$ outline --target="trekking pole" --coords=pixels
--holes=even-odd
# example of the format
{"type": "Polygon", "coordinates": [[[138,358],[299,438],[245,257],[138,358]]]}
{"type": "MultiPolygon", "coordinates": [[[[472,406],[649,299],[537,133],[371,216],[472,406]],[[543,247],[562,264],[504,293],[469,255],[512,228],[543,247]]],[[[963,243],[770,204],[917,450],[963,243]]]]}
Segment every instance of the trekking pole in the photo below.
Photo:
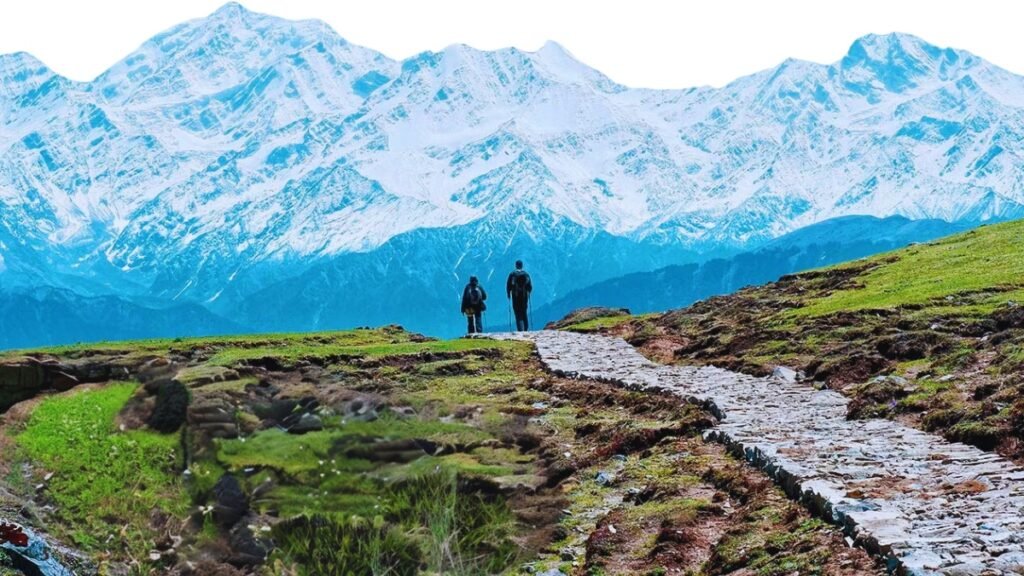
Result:
{"type": "Polygon", "coordinates": [[[529,308],[529,315],[530,325],[532,328],[532,330],[536,330],[536,327],[534,323],[534,318],[532,308],[532,298],[529,298],[528,302],[529,308]]]}
{"type": "Polygon", "coordinates": [[[512,332],[512,306],[511,299],[508,299],[508,320],[509,332],[512,332]]]}

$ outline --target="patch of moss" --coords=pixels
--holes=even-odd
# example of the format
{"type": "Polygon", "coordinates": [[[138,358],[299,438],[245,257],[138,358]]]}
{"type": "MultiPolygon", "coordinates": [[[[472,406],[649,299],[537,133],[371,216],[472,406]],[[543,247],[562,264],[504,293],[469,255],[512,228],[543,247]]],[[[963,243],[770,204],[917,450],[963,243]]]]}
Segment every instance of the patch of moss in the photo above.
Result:
{"type": "Polygon", "coordinates": [[[1006,423],[992,419],[961,421],[951,427],[947,434],[950,439],[975,446],[987,450],[991,450],[997,447],[1001,439],[1007,435],[1006,423]]]}
{"type": "Polygon", "coordinates": [[[324,466],[320,462],[339,461],[346,448],[355,444],[388,440],[422,439],[442,444],[466,444],[484,441],[491,437],[487,433],[465,424],[440,422],[435,420],[407,419],[386,416],[369,422],[351,421],[306,434],[298,435],[275,429],[261,431],[250,437],[219,441],[218,459],[232,469],[242,469],[248,467],[272,467],[293,476],[316,471],[324,466]]]}
{"type": "MultiPolygon", "coordinates": [[[[255,334],[251,335],[148,339],[131,341],[109,341],[38,348],[27,351],[32,353],[71,357],[86,353],[90,354],[105,353],[112,355],[123,354],[167,354],[173,351],[218,349],[225,348],[286,347],[326,345],[362,346],[376,344],[409,342],[413,335],[400,329],[389,327],[375,329],[361,329],[333,332],[255,334]]],[[[0,353],[0,357],[15,355],[15,351],[0,353]]]]}
{"type": "Polygon", "coordinates": [[[564,330],[580,332],[595,332],[614,328],[633,320],[633,317],[625,315],[619,316],[610,316],[595,318],[584,321],[571,324],[564,327],[564,330]]]}
{"type": "Polygon", "coordinates": [[[187,386],[191,386],[201,381],[211,382],[222,382],[226,380],[233,380],[237,379],[238,374],[229,369],[222,366],[214,366],[204,364],[185,368],[179,371],[175,378],[178,381],[187,386]]]}
{"type": "Polygon", "coordinates": [[[716,544],[710,564],[713,568],[710,574],[723,574],[738,570],[748,570],[760,576],[785,576],[794,573],[812,575],[824,574],[829,551],[814,544],[826,527],[823,523],[815,519],[808,519],[793,525],[784,521],[786,514],[781,510],[771,508],[760,510],[749,518],[749,523],[727,534],[716,544]]]}
{"type": "Polygon", "coordinates": [[[182,518],[190,506],[180,479],[182,460],[178,437],[143,430],[121,431],[114,426],[115,416],[136,391],[138,384],[126,382],[46,399],[34,410],[23,431],[16,435],[17,448],[41,470],[52,474],[46,485],[46,496],[54,502],[60,522],[58,526],[78,545],[89,550],[109,550],[118,547],[136,557],[142,557],[152,547],[154,535],[149,527],[149,517],[154,508],[182,518]]]}
{"type": "Polygon", "coordinates": [[[461,339],[457,340],[414,342],[391,342],[355,343],[347,341],[331,341],[326,343],[303,341],[288,341],[250,347],[231,347],[221,350],[209,360],[209,364],[231,366],[247,361],[265,358],[273,358],[276,362],[290,363],[300,360],[328,360],[339,357],[364,358],[372,358],[454,353],[460,353],[476,350],[504,350],[512,347],[514,343],[500,341],[477,339],[461,339]]]}

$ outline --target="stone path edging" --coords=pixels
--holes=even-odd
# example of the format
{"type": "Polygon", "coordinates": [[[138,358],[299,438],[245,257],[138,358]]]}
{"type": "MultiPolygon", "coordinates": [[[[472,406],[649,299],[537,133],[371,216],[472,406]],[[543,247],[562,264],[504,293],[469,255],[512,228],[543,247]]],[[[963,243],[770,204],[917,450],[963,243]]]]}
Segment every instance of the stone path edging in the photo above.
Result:
{"type": "Polygon", "coordinates": [[[1024,469],[998,456],[886,420],[847,421],[847,398],[835,392],[773,378],[760,378],[709,367],[702,368],[663,366],[649,361],[622,339],[565,332],[545,331],[515,334],[490,334],[491,338],[533,341],[544,365],[555,374],[613,382],[634,390],[663,391],[708,406],[721,422],[705,434],[706,439],[720,442],[768,474],[792,497],[843,528],[856,544],[883,558],[892,572],[917,576],[944,574],[949,576],[1024,574],[1024,469]]]}

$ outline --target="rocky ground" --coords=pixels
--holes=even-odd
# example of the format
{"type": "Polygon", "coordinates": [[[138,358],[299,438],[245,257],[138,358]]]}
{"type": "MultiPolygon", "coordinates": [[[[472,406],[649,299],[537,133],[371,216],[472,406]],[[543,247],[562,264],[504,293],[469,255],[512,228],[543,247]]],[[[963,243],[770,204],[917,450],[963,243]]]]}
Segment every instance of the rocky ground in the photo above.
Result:
{"type": "Polygon", "coordinates": [[[843,528],[853,542],[883,559],[897,573],[916,576],[982,574],[990,576],[1024,573],[1024,519],[1024,469],[1001,457],[887,420],[847,420],[848,399],[833,391],[822,390],[778,376],[768,378],[751,376],[716,368],[674,367],[652,363],[622,339],[560,331],[547,331],[513,336],[534,342],[544,364],[556,374],[605,380],[642,393],[668,393],[711,410],[720,420],[703,435],[728,447],[732,452],[758,466],[796,500],[843,528]]]}
{"type": "Polygon", "coordinates": [[[785,277],[777,282],[710,299],[684,309],[635,318],[616,310],[589,309],[562,321],[557,327],[623,336],[652,359],[672,364],[717,366],[760,376],[775,371],[838,391],[850,398],[848,417],[853,419],[888,418],[1024,462],[1024,223],[1014,222],[980,228],[965,234],[836,267],[785,277]]]}
{"type": "MultiPolygon", "coordinates": [[[[653,574],[871,574],[880,570],[864,553],[848,547],[838,531],[812,518],[761,475],[699,436],[715,419],[711,414],[668,395],[632,393],[602,382],[560,378],[545,371],[528,344],[471,340],[439,342],[389,328],[338,333],[108,344],[7,354],[0,361],[0,386],[8,400],[0,434],[3,450],[0,518],[26,527],[39,545],[48,544],[53,559],[81,574],[653,574]]],[[[8,542],[4,572],[49,573],[25,548],[8,542]]]]}

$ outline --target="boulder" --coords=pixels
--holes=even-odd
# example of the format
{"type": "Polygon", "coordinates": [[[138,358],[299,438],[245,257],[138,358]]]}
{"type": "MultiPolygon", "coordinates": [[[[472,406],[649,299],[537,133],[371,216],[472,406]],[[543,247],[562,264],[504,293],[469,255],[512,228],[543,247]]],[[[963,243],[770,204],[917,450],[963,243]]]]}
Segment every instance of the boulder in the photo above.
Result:
{"type": "Polygon", "coordinates": [[[57,370],[52,375],[51,384],[53,388],[61,392],[67,391],[76,386],[80,383],[77,377],[63,371],[57,370]]]}
{"type": "Polygon", "coordinates": [[[213,519],[218,526],[226,530],[234,526],[249,510],[249,504],[247,496],[237,478],[231,474],[224,474],[218,480],[213,489],[214,502],[213,509],[213,519]]]}
{"type": "Polygon", "coordinates": [[[771,373],[773,377],[782,381],[792,383],[799,381],[804,375],[788,367],[782,366],[776,366],[771,373]]]}
{"type": "Polygon", "coordinates": [[[155,357],[143,363],[137,370],[136,378],[150,394],[156,394],[162,384],[171,380],[176,371],[176,367],[167,357],[155,357]]]}
{"type": "Polygon", "coordinates": [[[217,382],[223,382],[227,381],[238,380],[240,376],[237,371],[226,367],[202,365],[183,368],[176,373],[173,379],[182,383],[189,387],[194,388],[200,387],[217,382]]]}
{"type": "Polygon", "coordinates": [[[0,365],[0,411],[4,411],[11,406],[24,400],[31,398],[48,387],[46,380],[46,372],[43,366],[38,360],[30,358],[24,358],[0,365]]]}
{"type": "Polygon", "coordinates": [[[379,410],[386,407],[382,406],[378,399],[370,397],[359,396],[341,404],[340,408],[340,412],[346,420],[373,421],[379,417],[379,410]]]}
{"type": "Polygon", "coordinates": [[[197,398],[187,409],[187,415],[186,419],[191,429],[196,432],[197,442],[202,443],[213,438],[235,438],[239,435],[235,415],[235,408],[225,399],[214,397],[205,398],[197,398]]]}
{"type": "Polygon", "coordinates": [[[198,424],[193,427],[195,430],[204,434],[209,438],[233,439],[238,437],[238,427],[233,423],[221,423],[213,422],[211,423],[198,424]]]}
{"type": "Polygon", "coordinates": [[[201,398],[189,406],[187,410],[187,421],[191,424],[198,424],[214,422],[234,422],[234,407],[224,399],[214,397],[212,398],[201,398]]]}
{"type": "Polygon", "coordinates": [[[280,426],[284,428],[290,428],[298,423],[302,416],[314,412],[319,406],[318,400],[313,397],[305,397],[301,399],[277,399],[267,404],[263,404],[255,407],[257,415],[266,420],[265,424],[269,426],[280,426]]]}
{"type": "Polygon", "coordinates": [[[230,563],[241,566],[254,566],[264,563],[271,549],[271,543],[254,531],[250,526],[257,523],[257,518],[251,514],[235,524],[228,534],[228,542],[232,552],[230,563]]]}
{"type": "Polygon", "coordinates": [[[322,430],[324,426],[320,417],[309,413],[305,413],[300,416],[297,422],[288,428],[289,433],[298,434],[302,434],[310,432],[322,430]]]}

